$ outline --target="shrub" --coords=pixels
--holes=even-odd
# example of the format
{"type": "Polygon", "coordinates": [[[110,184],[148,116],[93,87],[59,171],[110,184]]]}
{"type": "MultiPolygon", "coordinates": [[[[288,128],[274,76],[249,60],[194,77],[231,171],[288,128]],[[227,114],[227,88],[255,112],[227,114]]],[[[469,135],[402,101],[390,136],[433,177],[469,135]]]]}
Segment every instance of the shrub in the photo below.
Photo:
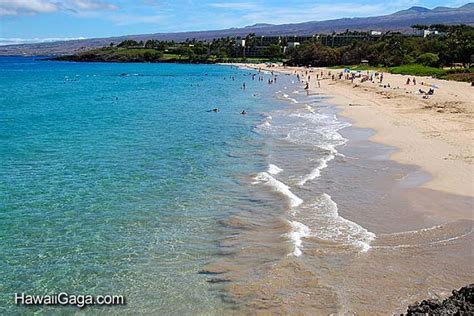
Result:
{"type": "Polygon", "coordinates": [[[425,53],[420,55],[419,55],[416,60],[416,62],[425,66],[428,66],[435,67],[439,65],[439,58],[437,54],[429,53],[425,53]]]}
{"type": "Polygon", "coordinates": [[[408,75],[431,76],[442,76],[446,75],[446,71],[442,69],[433,67],[426,66],[418,64],[413,64],[409,65],[404,65],[390,68],[390,72],[396,74],[408,75]]]}
{"type": "Polygon", "coordinates": [[[415,58],[409,55],[405,55],[403,60],[403,64],[414,64],[415,62],[415,58]]]}

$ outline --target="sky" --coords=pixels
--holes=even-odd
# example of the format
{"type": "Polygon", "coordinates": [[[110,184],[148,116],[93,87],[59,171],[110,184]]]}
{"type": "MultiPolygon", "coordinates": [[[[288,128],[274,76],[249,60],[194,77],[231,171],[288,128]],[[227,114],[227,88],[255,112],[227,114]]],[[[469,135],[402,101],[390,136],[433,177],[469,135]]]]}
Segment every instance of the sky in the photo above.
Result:
{"type": "Polygon", "coordinates": [[[235,1],[213,0],[14,0],[0,0],[0,45],[19,43],[52,41],[57,40],[116,36],[123,35],[220,29],[234,27],[241,27],[258,23],[282,24],[332,19],[346,17],[361,17],[388,14],[414,6],[421,6],[429,8],[440,6],[458,7],[468,2],[460,0],[389,0],[385,1],[355,0],[336,1],[332,0],[249,0],[235,1]]]}

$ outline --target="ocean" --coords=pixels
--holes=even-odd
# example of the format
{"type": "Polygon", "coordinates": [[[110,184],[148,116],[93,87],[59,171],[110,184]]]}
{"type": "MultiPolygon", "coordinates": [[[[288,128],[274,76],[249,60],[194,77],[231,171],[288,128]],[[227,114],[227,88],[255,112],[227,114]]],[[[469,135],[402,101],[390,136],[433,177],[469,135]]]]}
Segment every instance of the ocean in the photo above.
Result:
{"type": "MultiPolygon", "coordinates": [[[[372,131],[353,129],[349,120],[341,118],[323,94],[307,94],[295,76],[221,65],[82,63],[48,61],[30,57],[0,57],[0,286],[0,313],[57,312],[57,307],[47,306],[24,307],[13,304],[15,292],[42,295],[59,293],[126,296],[127,306],[86,307],[88,313],[193,314],[221,314],[226,312],[285,311],[289,313],[315,311],[323,313],[358,310],[379,288],[353,296],[362,280],[378,284],[388,262],[393,262],[394,233],[440,224],[423,218],[415,218],[407,225],[393,209],[406,210],[406,204],[392,188],[396,178],[420,171],[416,168],[389,162],[388,157],[393,149],[367,142],[372,131]]],[[[470,223],[459,223],[435,236],[415,238],[410,243],[438,241],[458,236],[472,228],[470,223]]],[[[397,291],[388,307],[397,309],[405,292],[397,291]]],[[[390,276],[405,283],[406,269],[390,276]]],[[[396,254],[398,263],[412,254],[396,254]]],[[[64,312],[78,311],[76,307],[61,307],[64,312]]]]}

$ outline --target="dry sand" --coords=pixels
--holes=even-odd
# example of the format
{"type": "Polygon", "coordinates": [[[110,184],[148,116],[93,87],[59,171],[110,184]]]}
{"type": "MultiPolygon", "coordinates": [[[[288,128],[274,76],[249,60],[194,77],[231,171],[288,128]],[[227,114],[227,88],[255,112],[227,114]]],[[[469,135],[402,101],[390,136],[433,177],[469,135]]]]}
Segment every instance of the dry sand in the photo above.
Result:
{"type": "MultiPolygon", "coordinates": [[[[357,77],[352,84],[350,80],[333,80],[329,74],[337,74],[342,70],[333,70],[321,68],[311,68],[310,92],[331,97],[331,103],[342,108],[342,115],[351,118],[355,126],[374,129],[376,133],[370,140],[396,147],[398,150],[392,154],[391,158],[402,163],[417,165],[432,175],[432,179],[424,184],[423,187],[455,194],[474,197],[474,173],[473,132],[474,88],[468,83],[456,82],[416,76],[417,85],[406,85],[407,78],[415,77],[384,73],[383,85],[390,84],[390,88],[379,87],[379,82],[373,83],[369,81],[361,83],[357,77]],[[428,84],[436,84],[435,94],[424,100],[418,89],[429,90],[428,84]],[[319,88],[315,77],[322,72],[323,76],[319,88]]],[[[304,75],[307,69],[281,66],[266,68],[261,65],[246,65],[247,67],[258,68],[279,72],[304,75]]],[[[306,82],[307,77],[303,77],[301,82],[306,82]]]]}

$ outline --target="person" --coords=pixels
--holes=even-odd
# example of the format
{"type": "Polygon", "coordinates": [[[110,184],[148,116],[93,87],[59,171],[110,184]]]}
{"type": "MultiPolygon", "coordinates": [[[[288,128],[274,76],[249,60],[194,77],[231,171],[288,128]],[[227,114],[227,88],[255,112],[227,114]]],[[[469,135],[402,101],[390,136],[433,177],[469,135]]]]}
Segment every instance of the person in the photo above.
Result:
{"type": "Polygon", "coordinates": [[[304,89],[307,90],[309,89],[309,84],[310,83],[306,82],[306,85],[304,89]]]}
{"type": "Polygon", "coordinates": [[[406,85],[409,85],[411,81],[410,78],[407,78],[406,85]]]}
{"type": "Polygon", "coordinates": [[[248,113],[244,110],[239,114],[244,115],[246,115],[248,113]]]}
{"type": "Polygon", "coordinates": [[[414,77],[412,81],[413,81],[413,85],[416,85],[416,78],[414,77]]]}
{"type": "Polygon", "coordinates": [[[380,83],[384,82],[383,81],[383,76],[384,78],[383,73],[381,73],[380,76],[380,83]]]}
{"type": "Polygon", "coordinates": [[[319,79],[318,82],[318,87],[319,89],[321,85],[319,79]]]}
{"type": "Polygon", "coordinates": [[[219,108],[214,108],[212,111],[217,113],[218,112],[220,111],[219,108]]]}
{"type": "Polygon", "coordinates": [[[244,82],[242,86],[243,90],[247,89],[246,88],[246,84],[244,82]]]}

